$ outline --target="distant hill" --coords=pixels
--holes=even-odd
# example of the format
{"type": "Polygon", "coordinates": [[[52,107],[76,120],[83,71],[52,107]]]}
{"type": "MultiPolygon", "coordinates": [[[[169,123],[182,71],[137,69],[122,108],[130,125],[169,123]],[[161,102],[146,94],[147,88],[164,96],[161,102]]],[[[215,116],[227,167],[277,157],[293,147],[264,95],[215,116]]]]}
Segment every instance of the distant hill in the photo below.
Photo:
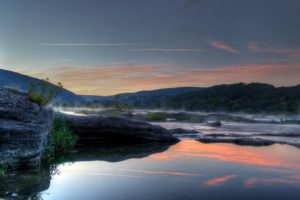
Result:
{"type": "Polygon", "coordinates": [[[269,84],[257,83],[246,84],[244,83],[236,83],[238,84],[219,85],[207,88],[191,88],[187,87],[183,88],[176,88],[136,92],[138,93],[123,94],[107,97],[102,97],[95,101],[93,105],[101,104],[106,107],[113,107],[117,105],[125,108],[127,107],[153,109],[170,109],[195,111],[218,112],[236,112],[259,113],[299,113],[300,107],[300,85],[291,87],[275,87],[269,84]]]}
{"type": "MultiPolygon", "coordinates": [[[[84,106],[98,106],[111,107],[116,106],[136,108],[162,109],[183,109],[193,111],[206,111],[210,112],[214,111],[239,112],[294,113],[299,113],[300,107],[300,85],[289,87],[275,87],[269,84],[257,83],[246,84],[244,83],[220,85],[206,88],[196,87],[187,87],[169,88],[146,91],[141,91],[134,93],[125,93],[116,95],[108,96],[77,95],[63,88],[54,101],[61,104],[75,104],[79,103],[84,106]]],[[[0,69],[0,87],[15,87],[24,91],[28,90],[29,82],[43,81],[38,79],[10,71],[6,70],[0,69]]],[[[51,84],[52,87],[58,87],[52,84],[51,84]]]]}
{"type": "Polygon", "coordinates": [[[164,102],[161,100],[174,96],[190,92],[198,92],[203,90],[205,88],[193,87],[178,87],[176,88],[169,88],[153,90],[145,91],[141,91],[134,93],[125,93],[116,95],[108,96],[82,96],[86,101],[91,103],[100,104],[103,106],[108,107],[114,106],[117,102],[126,106],[131,106],[144,108],[145,107],[149,107],[154,108],[163,106],[159,103],[164,102]]]}
{"type": "Polygon", "coordinates": [[[137,92],[131,93],[123,93],[115,95],[108,96],[104,96],[86,95],[81,95],[81,97],[88,101],[103,100],[108,100],[116,98],[117,95],[120,99],[138,98],[141,97],[160,96],[170,96],[177,95],[188,92],[195,92],[203,90],[205,88],[195,87],[178,87],[176,88],[166,88],[154,90],[145,90],[137,92]]]}
{"type": "Polygon", "coordinates": [[[269,84],[257,83],[246,84],[242,83],[237,84],[221,85],[210,87],[199,92],[189,92],[171,97],[165,100],[164,104],[166,108],[208,111],[248,112],[286,113],[298,113],[300,108],[300,85],[289,87],[279,87],[277,88],[269,84]]]}
{"type": "MultiPolygon", "coordinates": [[[[29,84],[31,82],[39,82],[43,80],[38,79],[28,76],[18,73],[2,69],[0,69],[0,87],[11,87],[26,91],[28,90],[29,84]]],[[[66,103],[72,103],[70,104],[82,102],[84,100],[79,96],[65,89],[62,89],[59,94],[54,100],[54,102],[61,103],[61,104],[66,103]]],[[[58,87],[54,85],[49,83],[52,87],[58,87]]]]}

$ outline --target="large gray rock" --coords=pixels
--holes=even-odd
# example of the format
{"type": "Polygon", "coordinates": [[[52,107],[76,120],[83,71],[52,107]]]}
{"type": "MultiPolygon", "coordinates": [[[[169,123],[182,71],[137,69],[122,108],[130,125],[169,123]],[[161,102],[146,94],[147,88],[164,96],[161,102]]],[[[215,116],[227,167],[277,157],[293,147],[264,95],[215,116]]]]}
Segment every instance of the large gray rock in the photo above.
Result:
{"type": "Polygon", "coordinates": [[[0,165],[8,165],[13,168],[38,167],[40,164],[41,154],[46,145],[49,132],[51,131],[53,119],[53,113],[51,110],[43,108],[29,100],[26,94],[13,90],[0,88],[0,165]]]}
{"type": "Polygon", "coordinates": [[[79,136],[78,141],[78,146],[98,146],[104,143],[122,144],[133,143],[139,144],[155,142],[160,143],[174,143],[179,140],[169,131],[161,126],[155,125],[140,121],[129,120],[124,118],[116,117],[85,116],[79,116],[60,114],[56,114],[65,120],[72,131],[79,136]]]}

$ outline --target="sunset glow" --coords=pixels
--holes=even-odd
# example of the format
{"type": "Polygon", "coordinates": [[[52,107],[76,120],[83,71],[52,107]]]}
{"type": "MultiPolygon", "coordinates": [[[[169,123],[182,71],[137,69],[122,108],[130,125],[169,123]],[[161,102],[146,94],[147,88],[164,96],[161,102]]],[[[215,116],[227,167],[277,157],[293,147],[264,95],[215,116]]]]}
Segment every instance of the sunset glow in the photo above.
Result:
{"type": "Polygon", "coordinates": [[[259,1],[251,1],[243,2],[235,0],[233,4],[218,1],[174,0],[171,5],[166,1],[155,1],[147,2],[147,7],[143,1],[132,1],[126,4],[118,0],[108,2],[90,0],[91,4],[79,0],[73,1],[71,5],[65,1],[51,1],[51,4],[30,0],[26,2],[4,1],[4,5],[0,7],[0,25],[5,28],[1,29],[0,44],[0,68],[9,70],[40,78],[48,77],[54,82],[62,82],[66,88],[78,94],[104,95],[172,87],[187,86],[205,87],[214,85],[241,82],[263,82],[272,84],[276,86],[289,86],[299,84],[300,70],[300,44],[298,38],[300,31],[299,27],[298,6],[298,2],[288,3],[277,1],[270,6],[259,1]]]}

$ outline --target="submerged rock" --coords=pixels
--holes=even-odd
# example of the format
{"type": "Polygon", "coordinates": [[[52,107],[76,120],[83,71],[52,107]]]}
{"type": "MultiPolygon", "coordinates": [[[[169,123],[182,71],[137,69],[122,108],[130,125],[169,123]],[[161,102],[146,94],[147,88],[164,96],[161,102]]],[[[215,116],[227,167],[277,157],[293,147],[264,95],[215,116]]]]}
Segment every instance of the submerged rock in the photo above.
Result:
{"type": "Polygon", "coordinates": [[[219,121],[215,121],[213,122],[207,122],[208,127],[209,126],[216,127],[221,127],[222,125],[223,124],[219,121]]]}
{"type": "Polygon", "coordinates": [[[174,134],[195,134],[200,133],[198,131],[190,129],[176,128],[174,129],[168,129],[174,134]]]}
{"type": "Polygon", "coordinates": [[[270,140],[266,140],[258,138],[242,137],[204,137],[197,139],[197,140],[203,143],[229,143],[246,146],[269,146],[275,144],[275,142],[270,140]]]}
{"type": "Polygon", "coordinates": [[[164,143],[175,143],[179,140],[171,134],[173,133],[162,127],[157,125],[153,125],[145,122],[126,119],[118,117],[111,117],[89,116],[81,116],[69,115],[57,113],[58,117],[59,117],[66,121],[69,127],[78,137],[78,146],[98,146],[104,143],[122,144],[133,143],[149,143],[153,142],[164,143]]]}
{"type": "Polygon", "coordinates": [[[14,90],[6,89],[0,89],[0,166],[3,165],[13,168],[28,168],[37,167],[40,165],[41,155],[47,142],[48,135],[51,130],[53,118],[53,114],[51,110],[43,108],[29,100],[26,94],[14,90]]]}

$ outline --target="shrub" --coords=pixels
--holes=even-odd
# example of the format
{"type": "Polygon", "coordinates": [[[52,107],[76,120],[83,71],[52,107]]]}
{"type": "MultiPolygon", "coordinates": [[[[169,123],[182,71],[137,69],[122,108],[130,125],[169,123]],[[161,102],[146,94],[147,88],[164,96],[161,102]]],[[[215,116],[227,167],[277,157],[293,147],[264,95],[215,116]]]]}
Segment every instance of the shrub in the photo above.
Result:
{"type": "Polygon", "coordinates": [[[165,121],[167,119],[167,115],[165,113],[159,112],[149,112],[148,114],[147,112],[146,119],[149,121],[165,121]]]}
{"type": "Polygon", "coordinates": [[[191,122],[201,123],[204,122],[204,118],[200,116],[191,116],[190,119],[191,122]]]}
{"type": "MultiPolygon", "coordinates": [[[[30,100],[36,103],[41,106],[45,106],[46,105],[54,98],[58,95],[59,91],[59,89],[54,86],[51,86],[49,82],[49,78],[45,78],[47,79],[42,79],[42,81],[36,82],[31,82],[29,86],[29,88],[28,95],[30,100]]],[[[63,88],[62,84],[60,82],[56,85],[60,88],[63,88]]]]}
{"type": "Polygon", "coordinates": [[[74,150],[74,144],[75,146],[77,140],[77,136],[72,133],[69,129],[66,123],[66,122],[61,119],[56,117],[54,120],[53,127],[52,131],[49,136],[48,143],[44,152],[42,158],[45,163],[50,164],[57,162],[65,157],[71,152],[74,150]]]}

